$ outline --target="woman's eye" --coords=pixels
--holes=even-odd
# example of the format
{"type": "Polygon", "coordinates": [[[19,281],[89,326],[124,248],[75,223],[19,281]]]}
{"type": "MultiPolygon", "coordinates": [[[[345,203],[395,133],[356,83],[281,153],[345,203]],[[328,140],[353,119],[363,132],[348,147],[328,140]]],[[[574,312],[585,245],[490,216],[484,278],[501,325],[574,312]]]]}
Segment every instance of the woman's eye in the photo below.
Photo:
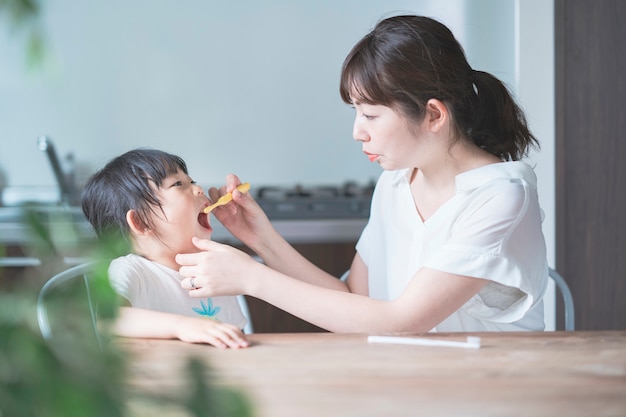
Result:
{"type": "Polygon", "coordinates": [[[375,116],[370,115],[366,114],[363,114],[363,117],[367,120],[371,120],[375,119],[375,116]]]}

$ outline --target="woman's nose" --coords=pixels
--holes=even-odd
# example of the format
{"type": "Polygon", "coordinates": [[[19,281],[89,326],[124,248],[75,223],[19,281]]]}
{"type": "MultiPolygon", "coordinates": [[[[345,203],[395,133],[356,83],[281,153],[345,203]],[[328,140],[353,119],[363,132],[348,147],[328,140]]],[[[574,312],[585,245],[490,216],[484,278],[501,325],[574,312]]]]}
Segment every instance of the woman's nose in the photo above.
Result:
{"type": "Polygon", "coordinates": [[[368,140],[370,138],[369,137],[358,121],[359,120],[355,118],[355,120],[353,126],[353,138],[358,141],[364,142],[368,140]]]}

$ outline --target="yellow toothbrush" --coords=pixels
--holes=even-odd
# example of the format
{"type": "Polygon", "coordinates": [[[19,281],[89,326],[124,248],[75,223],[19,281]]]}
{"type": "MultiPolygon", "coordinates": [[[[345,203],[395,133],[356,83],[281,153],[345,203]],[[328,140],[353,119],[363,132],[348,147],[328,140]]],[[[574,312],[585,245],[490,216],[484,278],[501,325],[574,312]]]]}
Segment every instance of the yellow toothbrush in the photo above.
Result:
{"type": "MultiPolygon", "coordinates": [[[[211,212],[215,208],[226,204],[232,200],[232,193],[228,193],[219,198],[215,203],[203,209],[203,212],[207,214],[211,212]]],[[[250,184],[246,182],[235,188],[242,193],[248,192],[250,188],[250,184]]]]}

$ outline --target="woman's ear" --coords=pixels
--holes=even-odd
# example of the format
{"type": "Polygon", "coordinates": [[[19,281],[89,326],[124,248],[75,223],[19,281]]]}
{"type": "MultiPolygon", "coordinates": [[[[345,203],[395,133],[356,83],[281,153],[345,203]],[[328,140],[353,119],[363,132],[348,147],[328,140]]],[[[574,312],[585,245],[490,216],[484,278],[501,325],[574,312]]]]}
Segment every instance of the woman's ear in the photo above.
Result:
{"type": "Polygon", "coordinates": [[[126,214],[126,220],[132,233],[136,235],[144,235],[151,234],[151,229],[146,226],[140,219],[136,211],[131,209],[126,214]]]}
{"type": "Polygon", "coordinates": [[[446,105],[441,101],[437,99],[429,99],[426,104],[426,119],[428,122],[429,129],[434,132],[439,131],[443,127],[449,124],[449,114],[446,105]]]}

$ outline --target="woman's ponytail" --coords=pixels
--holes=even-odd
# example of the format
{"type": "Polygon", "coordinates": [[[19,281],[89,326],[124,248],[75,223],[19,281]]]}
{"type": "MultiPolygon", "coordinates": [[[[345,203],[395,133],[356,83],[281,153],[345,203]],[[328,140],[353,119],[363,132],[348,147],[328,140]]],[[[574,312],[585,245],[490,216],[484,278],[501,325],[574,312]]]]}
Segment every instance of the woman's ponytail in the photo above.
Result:
{"type": "Polygon", "coordinates": [[[539,148],[538,142],[529,129],[523,112],[514,100],[510,92],[502,82],[492,75],[486,72],[473,70],[474,107],[472,119],[468,134],[473,142],[478,146],[504,160],[519,160],[527,155],[530,147],[539,148]]]}

